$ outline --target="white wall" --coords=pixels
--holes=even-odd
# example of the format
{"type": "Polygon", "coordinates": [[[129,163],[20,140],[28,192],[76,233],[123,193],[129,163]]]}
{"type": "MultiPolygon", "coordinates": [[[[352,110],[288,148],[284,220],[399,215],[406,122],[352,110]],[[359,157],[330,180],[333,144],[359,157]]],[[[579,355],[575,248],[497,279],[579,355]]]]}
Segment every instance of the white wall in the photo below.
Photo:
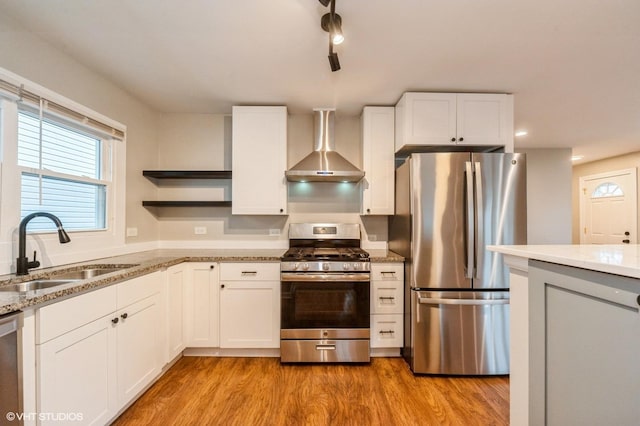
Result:
{"type": "MultiPolygon", "coordinates": [[[[142,177],[141,170],[145,168],[155,168],[158,160],[156,147],[158,116],[157,112],[145,105],[111,82],[97,71],[90,69],[76,61],[65,53],[52,47],[45,41],[25,31],[17,24],[5,16],[0,15],[0,66],[16,74],[94,110],[127,126],[126,201],[126,227],[133,223],[138,227],[138,236],[126,242],[155,242],[157,238],[157,223],[153,218],[141,205],[141,200],[155,196],[155,187],[142,177]]],[[[90,254],[79,252],[73,261],[84,260],[83,256],[95,256],[95,251],[90,254]]],[[[73,251],[73,240],[69,245],[64,247],[66,251],[73,251]]]]}
{"type": "Polygon", "coordinates": [[[571,244],[572,208],[571,198],[572,194],[571,178],[572,180],[571,149],[519,149],[516,151],[526,153],[527,169],[527,221],[528,244],[571,244]]]}
{"type": "MultiPolygon", "coordinates": [[[[263,246],[287,247],[288,223],[313,221],[320,222],[343,222],[362,223],[365,236],[370,233],[377,246],[386,242],[387,228],[386,217],[360,218],[360,189],[357,184],[335,183],[290,183],[288,192],[289,216],[231,216],[231,208],[172,208],[154,209],[153,213],[158,221],[158,235],[163,245],[218,247],[252,244],[263,246]],[[204,227],[208,232],[204,235],[195,235],[194,227],[204,227]],[[272,229],[278,229],[281,235],[275,236],[269,234],[272,229]]],[[[233,153],[231,147],[231,117],[227,115],[201,114],[162,114],[158,137],[158,151],[159,167],[169,169],[200,169],[229,170],[232,156],[243,153],[233,153]]],[[[162,199],[230,199],[230,183],[226,181],[192,182],[188,185],[160,186],[157,196],[162,199]]],[[[292,115],[288,116],[288,167],[292,166],[313,150],[313,114],[292,115]]],[[[362,165],[360,117],[342,116],[338,112],[335,123],[336,149],[357,167],[362,165]]],[[[255,177],[259,180],[259,169],[255,177]]]]}
{"type": "MultiPolygon", "coordinates": [[[[579,181],[580,177],[613,171],[640,167],[640,151],[624,155],[604,159],[597,161],[576,165],[573,169],[573,226],[572,235],[574,243],[578,244],[580,240],[580,219],[580,194],[579,181]]],[[[638,177],[638,210],[640,213],[640,174],[638,177]]]]}

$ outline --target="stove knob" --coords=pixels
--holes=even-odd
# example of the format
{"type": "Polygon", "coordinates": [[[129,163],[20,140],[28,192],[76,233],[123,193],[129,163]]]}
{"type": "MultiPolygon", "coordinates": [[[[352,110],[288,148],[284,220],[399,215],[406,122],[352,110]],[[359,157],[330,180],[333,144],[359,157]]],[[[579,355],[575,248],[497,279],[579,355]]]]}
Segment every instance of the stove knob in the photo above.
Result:
{"type": "Polygon", "coordinates": [[[361,269],[361,265],[358,263],[354,263],[353,265],[353,269],[356,270],[361,269]]]}
{"type": "Polygon", "coordinates": [[[344,263],[343,266],[343,270],[349,270],[351,266],[350,264],[346,263],[344,263]]]}
{"type": "Polygon", "coordinates": [[[293,270],[297,270],[299,267],[299,263],[294,263],[296,264],[293,264],[292,268],[293,270]]]}
{"type": "Polygon", "coordinates": [[[307,263],[303,263],[302,265],[302,269],[305,271],[307,271],[309,268],[309,264],[307,263]]]}
{"type": "Polygon", "coordinates": [[[329,263],[324,263],[322,264],[322,268],[324,271],[328,271],[330,268],[330,267],[329,263]]]}

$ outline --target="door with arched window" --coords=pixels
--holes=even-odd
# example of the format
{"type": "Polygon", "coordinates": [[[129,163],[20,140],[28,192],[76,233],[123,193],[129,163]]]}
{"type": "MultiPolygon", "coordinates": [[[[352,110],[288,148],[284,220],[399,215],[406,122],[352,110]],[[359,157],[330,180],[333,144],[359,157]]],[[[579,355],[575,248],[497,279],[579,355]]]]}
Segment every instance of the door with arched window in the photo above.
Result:
{"type": "Polygon", "coordinates": [[[637,185],[636,168],[587,176],[580,178],[580,202],[581,206],[580,219],[580,243],[585,244],[638,244],[637,231],[637,185]]]}

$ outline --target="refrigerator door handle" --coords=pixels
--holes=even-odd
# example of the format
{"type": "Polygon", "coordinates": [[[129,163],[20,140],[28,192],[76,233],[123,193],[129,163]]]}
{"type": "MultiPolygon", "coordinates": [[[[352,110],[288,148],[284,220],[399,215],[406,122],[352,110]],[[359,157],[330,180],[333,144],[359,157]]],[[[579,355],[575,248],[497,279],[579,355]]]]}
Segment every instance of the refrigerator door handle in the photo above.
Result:
{"type": "Polygon", "coordinates": [[[484,243],[484,209],[482,179],[481,162],[475,162],[475,177],[476,199],[475,207],[477,223],[476,229],[477,235],[476,243],[481,247],[475,251],[477,257],[475,265],[474,278],[478,278],[478,271],[483,264],[484,250],[485,252],[484,243]]]}
{"type": "Polygon", "coordinates": [[[500,305],[509,304],[509,299],[460,299],[438,298],[424,298],[418,297],[418,304],[447,305],[500,305]]]}
{"type": "Polygon", "coordinates": [[[465,162],[466,172],[466,187],[467,191],[466,198],[466,212],[467,226],[466,233],[467,231],[466,240],[466,270],[465,277],[471,279],[474,275],[474,247],[475,243],[474,240],[475,236],[474,223],[475,212],[474,211],[474,187],[473,183],[474,179],[473,175],[472,164],[470,161],[465,162]]]}

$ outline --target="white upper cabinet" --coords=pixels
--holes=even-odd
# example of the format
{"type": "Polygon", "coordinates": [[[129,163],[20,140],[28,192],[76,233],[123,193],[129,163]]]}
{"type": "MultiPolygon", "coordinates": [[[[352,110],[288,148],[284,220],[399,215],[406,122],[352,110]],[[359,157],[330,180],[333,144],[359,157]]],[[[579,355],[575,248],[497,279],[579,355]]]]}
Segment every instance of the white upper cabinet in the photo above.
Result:
{"type": "Polygon", "coordinates": [[[395,171],[394,156],[394,135],[395,107],[374,107],[368,106],[363,109],[362,118],[362,138],[363,164],[365,176],[361,183],[362,187],[362,194],[361,215],[394,215],[394,175],[395,171]]]}
{"type": "Polygon", "coordinates": [[[287,153],[287,109],[283,106],[234,106],[232,120],[232,214],[261,215],[278,215],[287,213],[287,186],[285,176],[287,153]]]}
{"type": "Polygon", "coordinates": [[[513,96],[504,94],[471,94],[406,92],[396,106],[396,128],[395,151],[410,151],[412,146],[503,146],[506,152],[513,152],[513,96]]]}

